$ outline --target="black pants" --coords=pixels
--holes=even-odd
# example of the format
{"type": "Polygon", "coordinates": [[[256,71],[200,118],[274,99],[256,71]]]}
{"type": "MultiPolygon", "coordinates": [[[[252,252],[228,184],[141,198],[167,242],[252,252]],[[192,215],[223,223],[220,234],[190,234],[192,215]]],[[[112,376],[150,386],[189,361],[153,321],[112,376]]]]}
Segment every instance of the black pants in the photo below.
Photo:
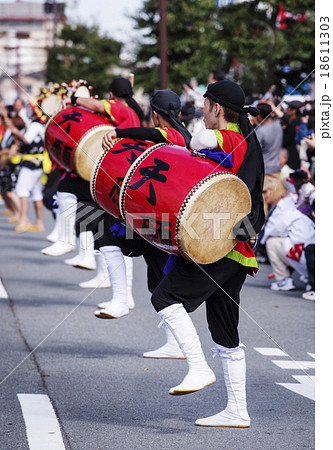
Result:
{"type": "Polygon", "coordinates": [[[315,244],[311,244],[304,248],[304,249],[307,267],[308,273],[308,281],[314,291],[315,289],[315,244]]]}
{"type": "Polygon", "coordinates": [[[152,295],[152,304],[157,312],[172,304],[182,303],[187,312],[192,312],[204,302],[206,303],[206,313],[209,329],[214,342],[228,348],[233,348],[239,345],[238,325],[239,321],[239,311],[240,291],[246,278],[247,268],[226,257],[215,263],[199,266],[180,259],[172,268],[154,291],[152,295]]]}
{"type": "Polygon", "coordinates": [[[58,183],[57,191],[62,192],[68,192],[73,194],[77,196],[78,201],[94,202],[90,192],[90,186],[89,182],[77,177],[71,177],[68,175],[58,183]]]}
{"type": "Polygon", "coordinates": [[[110,229],[118,220],[106,212],[99,214],[103,210],[96,204],[91,196],[89,182],[79,178],[66,177],[58,184],[58,191],[63,192],[70,192],[77,196],[78,200],[76,227],[77,236],[82,231],[86,231],[90,230],[94,233],[95,243],[95,248],[98,249],[104,246],[116,246],[120,248],[125,256],[137,257],[142,255],[146,261],[147,267],[147,282],[149,291],[152,292],[164,277],[163,270],[168,259],[169,255],[155,247],[133,231],[131,239],[124,236],[113,236],[110,229]]]}

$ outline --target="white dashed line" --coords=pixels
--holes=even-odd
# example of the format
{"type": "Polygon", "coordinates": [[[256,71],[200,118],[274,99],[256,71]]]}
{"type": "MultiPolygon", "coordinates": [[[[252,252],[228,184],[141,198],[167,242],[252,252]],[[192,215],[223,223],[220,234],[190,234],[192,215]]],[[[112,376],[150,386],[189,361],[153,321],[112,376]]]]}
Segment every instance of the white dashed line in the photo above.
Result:
{"type": "Polygon", "coordinates": [[[0,279],[0,298],[3,298],[8,299],[8,295],[6,290],[3,285],[2,281],[0,279]]]}
{"type": "Polygon", "coordinates": [[[35,394],[17,394],[21,407],[26,427],[26,431],[30,450],[65,450],[65,449],[58,421],[51,403],[47,395],[35,394]]]}
{"type": "Polygon", "coordinates": [[[257,351],[261,354],[265,356],[288,356],[287,354],[278,348],[255,348],[253,349],[257,351]]]}

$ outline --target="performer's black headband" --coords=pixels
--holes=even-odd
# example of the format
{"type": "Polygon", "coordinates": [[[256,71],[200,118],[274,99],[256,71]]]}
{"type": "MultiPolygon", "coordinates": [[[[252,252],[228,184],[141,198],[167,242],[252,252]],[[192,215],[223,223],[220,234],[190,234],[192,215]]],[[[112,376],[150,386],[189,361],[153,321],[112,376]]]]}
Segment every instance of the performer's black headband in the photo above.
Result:
{"type": "Polygon", "coordinates": [[[111,91],[116,97],[125,98],[125,99],[129,96],[133,96],[133,90],[130,82],[128,79],[121,77],[116,77],[112,82],[109,87],[109,91],[111,91]]]}
{"type": "Polygon", "coordinates": [[[243,90],[237,83],[227,80],[222,80],[214,83],[209,84],[205,93],[204,96],[209,98],[222,106],[232,110],[240,114],[245,113],[249,113],[254,116],[258,115],[259,111],[253,107],[248,107],[244,108],[245,98],[245,94],[243,90]]]}
{"type": "Polygon", "coordinates": [[[152,95],[151,100],[151,105],[152,109],[163,116],[165,116],[168,118],[172,117],[177,118],[181,110],[181,103],[179,98],[177,94],[170,90],[155,90],[152,95]]]}
{"type": "Polygon", "coordinates": [[[155,90],[152,95],[151,100],[151,106],[152,110],[159,114],[167,119],[171,126],[183,135],[185,140],[188,146],[191,139],[191,135],[179,119],[179,114],[181,111],[181,103],[178,95],[174,92],[170,90],[155,90]]]}

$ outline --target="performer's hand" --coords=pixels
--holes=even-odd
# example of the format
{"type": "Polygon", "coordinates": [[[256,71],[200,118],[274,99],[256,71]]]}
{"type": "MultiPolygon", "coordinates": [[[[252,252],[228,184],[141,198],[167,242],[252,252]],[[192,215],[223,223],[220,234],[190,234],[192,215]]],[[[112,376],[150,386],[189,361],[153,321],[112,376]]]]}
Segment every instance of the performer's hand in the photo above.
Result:
{"type": "Polygon", "coordinates": [[[61,102],[59,107],[58,112],[62,111],[62,110],[67,108],[70,104],[71,106],[71,98],[69,97],[64,97],[61,102]]]}
{"type": "Polygon", "coordinates": [[[115,139],[117,136],[116,130],[114,128],[113,130],[106,134],[103,138],[102,142],[102,146],[103,150],[108,150],[113,147],[114,144],[113,139],[115,139]]]}

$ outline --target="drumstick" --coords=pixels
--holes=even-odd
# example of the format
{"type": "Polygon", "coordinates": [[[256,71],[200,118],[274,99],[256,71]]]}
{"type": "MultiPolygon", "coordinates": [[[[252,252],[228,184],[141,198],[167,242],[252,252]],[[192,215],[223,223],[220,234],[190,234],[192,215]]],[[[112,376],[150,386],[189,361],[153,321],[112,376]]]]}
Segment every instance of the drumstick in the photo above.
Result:
{"type": "Polygon", "coordinates": [[[129,80],[133,89],[134,86],[134,73],[130,73],[129,76],[129,80]]]}

